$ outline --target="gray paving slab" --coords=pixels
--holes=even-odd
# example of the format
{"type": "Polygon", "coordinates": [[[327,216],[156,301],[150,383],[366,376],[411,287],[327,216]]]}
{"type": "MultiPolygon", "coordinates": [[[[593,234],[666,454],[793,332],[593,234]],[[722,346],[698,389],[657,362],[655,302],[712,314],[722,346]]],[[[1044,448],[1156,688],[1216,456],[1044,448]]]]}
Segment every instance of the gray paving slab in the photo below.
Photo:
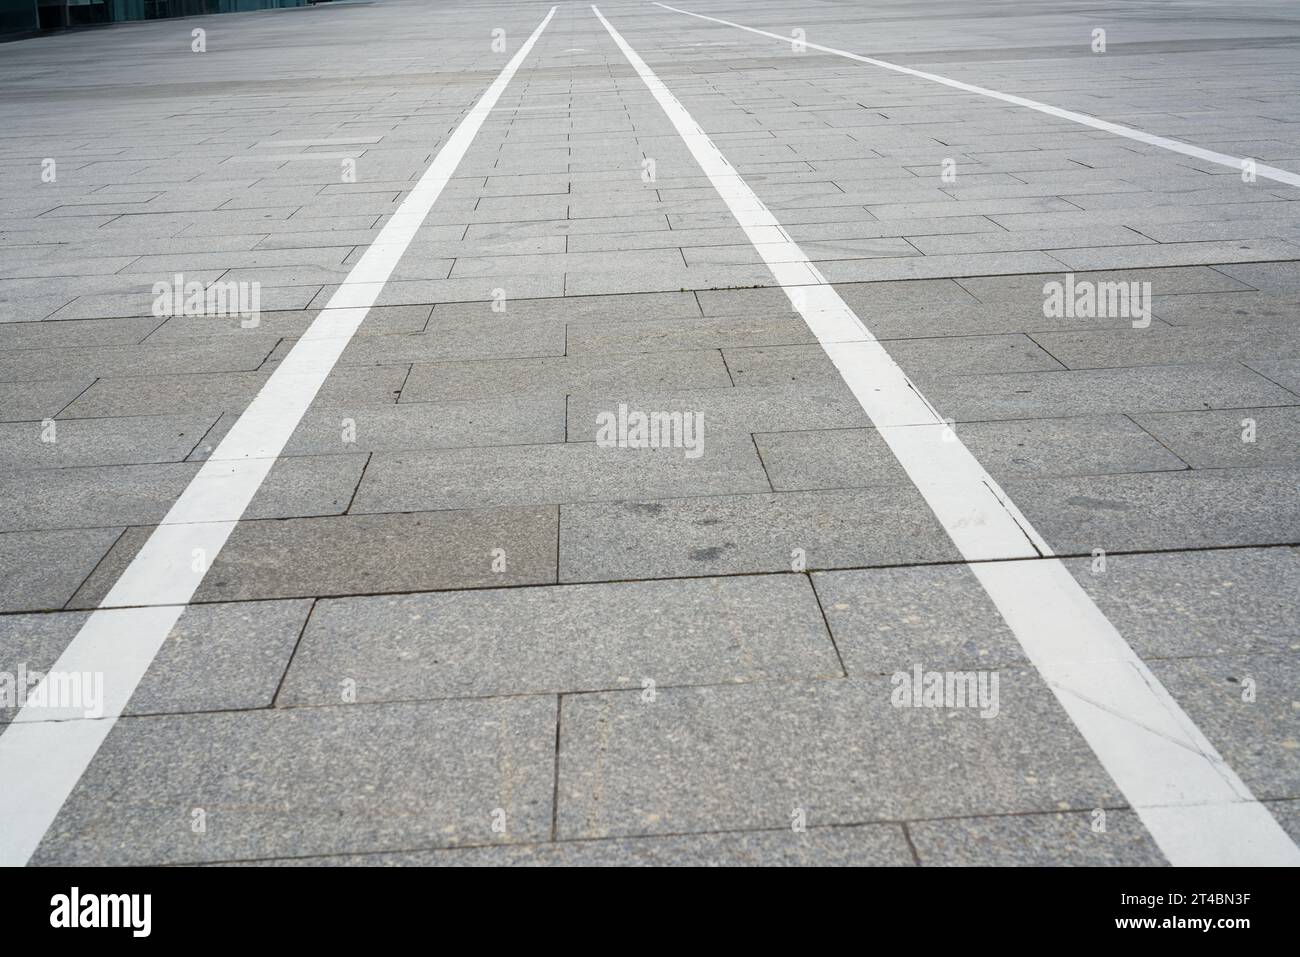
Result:
{"type": "Polygon", "coordinates": [[[1300,310],[1300,297],[1248,291],[1240,292],[1208,293],[1201,295],[1178,295],[1156,296],[1153,301],[1153,312],[1156,317],[1172,325],[1215,325],[1227,319],[1266,321],[1271,320],[1285,321],[1293,318],[1300,310]]]}
{"type": "Polygon", "coordinates": [[[402,390],[401,401],[428,401],[496,397],[507,395],[550,395],[630,389],[651,391],[684,388],[727,388],[733,385],[720,352],[703,350],[659,355],[579,356],[452,363],[415,363],[402,390]]]}
{"type": "MultiPolygon", "coordinates": [[[[197,465],[178,463],[139,465],[31,469],[0,476],[0,497],[8,503],[0,509],[0,527],[6,531],[136,525],[158,522],[197,472],[197,465]]],[[[276,464],[249,506],[247,517],[285,517],[293,515],[338,514],[346,510],[365,464],[354,456],[292,457],[276,464]]]]}
{"type": "MultiPolygon", "coordinates": [[[[1127,269],[1074,272],[1075,282],[1150,282],[1153,295],[1183,294],[1244,291],[1253,288],[1250,284],[1207,266],[1186,266],[1157,269],[1127,269]]],[[[1013,301],[1043,302],[1043,284],[1052,281],[1060,281],[1069,268],[1063,267],[1058,272],[1023,276],[962,278],[956,281],[981,302],[1013,301]]]]}
{"type": "Polygon", "coordinates": [[[597,443],[597,429],[591,428],[587,442],[376,454],[371,461],[351,509],[353,513],[409,511],[508,505],[620,500],[660,497],[767,491],[771,489],[751,440],[741,435],[709,436],[706,421],[692,447],[626,448],[606,447],[597,443]]]}
{"type": "Polygon", "coordinates": [[[1103,331],[1037,332],[1031,338],[1068,368],[1100,368],[1155,364],[1174,364],[1208,362],[1231,359],[1249,360],[1257,357],[1265,359],[1296,358],[1300,350],[1292,321],[1247,321],[1225,321],[1217,327],[1193,326],[1172,327],[1152,325],[1146,328],[1110,329],[1103,331]]]}
{"type": "Polygon", "coordinates": [[[94,384],[93,376],[76,380],[59,380],[39,382],[24,381],[0,383],[0,418],[7,422],[30,421],[53,417],[94,384]]]}
{"type": "MultiPolygon", "coordinates": [[[[194,375],[164,375],[99,379],[63,410],[71,417],[123,417],[154,414],[163,409],[172,413],[242,412],[269,377],[269,370],[249,373],[217,373],[194,375]]],[[[395,365],[380,367],[352,367],[335,369],[317,394],[317,401],[329,405],[377,406],[396,402],[409,371],[408,367],[395,365]]]]}
{"type": "MultiPolygon", "coordinates": [[[[247,337],[253,334],[282,337],[300,337],[319,314],[319,310],[268,311],[260,314],[257,327],[253,330],[243,328],[238,317],[207,317],[177,316],[169,318],[148,337],[151,344],[193,337],[213,337],[222,335],[247,337]]],[[[380,306],[371,308],[356,332],[356,336],[385,335],[423,332],[433,308],[428,305],[380,306]]]]}
{"type": "MultiPolygon", "coordinates": [[[[554,396],[527,396],[432,403],[407,403],[385,406],[311,407],[284,449],[283,455],[351,454],[362,455],[372,452],[564,442],[565,434],[565,398],[554,396]]],[[[204,460],[239,416],[235,413],[225,413],[189,459],[204,460]]]]}
{"type": "MultiPolygon", "coordinates": [[[[977,300],[958,283],[949,279],[932,279],[927,280],[869,283],[836,283],[836,290],[855,311],[862,315],[864,309],[882,308],[888,305],[955,303],[975,304],[977,300]]],[[[746,315],[762,309],[778,313],[793,310],[788,296],[780,289],[742,289],[738,290],[702,290],[696,293],[704,316],[746,315]]]]}
{"type": "Polygon", "coordinates": [[[570,441],[590,441],[600,413],[615,410],[623,403],[630,409],[699,414],[710,436],[731,432],[754,433],[800,429],[843,428],[866,425],[870,421],[846,385],[828,380],[824,382],[788,383],[727,389],[681,389],[671,392],[643,392],[631,391],[607,394],[573,395],[568,398],[568,433],[570,441]]]}
{"type": "MultiPolygon", "coordinates": [[[[550,583],[556,581],[556,510],[554,506],[348,516],[240,522],[196,593],[196,600],[204,602],[408,592],[550,583]]],[[[147,538],[149,529],[131,529],[76,595],[69,608],[95,607],[147,538]]]]}
{"type": "Polygon", "coordinates": [[[1006,867],[1101,866],[1158,867],[1168,864],[1134,812],[1105,808],[1067,813],[1033,814],[918,821],[908,824],[908,832],[922,866],[1006,867]],[[1104,811],[1104,818],[1097,815],[1098,810],[1104,811]]]}
{"type": "Polygon", "coordinates": [[[1292,466],[1300,464],[1300,406],[1273,408],[1174,413],[1152,413],[1133,417],[1135,422],[1194,468],[1211,468],[1261,466],[1292,466]]]}
{"type": "Polygon", "coordinates": [[[128,418],[78,419],[55,420],[52,430],[47,421],[0,424],[0,465],[7,469],[35,469],[80,466],[100,466],[183,461],[216,421],[211,416],[179,416],[159,415],[128,418]]]}
{"type": "MultiPolygon", "coordinates": [[[[270,707],[312,605],[308,600],[276,602],[252,602],[188,606],[182,614],[128,702],[124,714],[166,714],[270,707]]],[[[90,615],[86,612],[0,616],[0,670],[16,675],[19,665],[30,671],[48,671],[90,615]]],[[[0,724],[11,720],[14,712],[0,708],[0,724]]]]}
{"type": "Polygon", "coordinates": [[[634,866],[657,867],[671,866],[716,867],[767,866],[913,866],[913,858],[901,825],[878,824],[842,827],[812,827],[801,833],[790,830],[744,831],[652,837],[567,841],[541,844],[519,844],[400,853],[258,861],[260,866],[410,866],[414,867],[555,866],[590,867],[634,866]]]}
{"type": "MultiPolygon", "coordinates": [[[[886,349],[905,372],[925,372],[935,375],[1053,371],[1062,369],[1062,365],[1025,335],[891,340],[886,349]]],[[[818,380],[843,380],[821,345],[801,345],[723,349],[728,370],[738,386],[818,380]]]]}
{"type": "Polygon", "coordinates": [[[427,332],[405,335],[375,335],[354,339],[339,359],[339,366],[443,361],[542,356],[563,356],[565,352],[565,323],[560,320],[534,320],[523,322],[512,319],[487,319],[480,317],[460,323],[441,320],[431,323],[427,332]]]}
{"type": "Polygon", "coordinates": [[[1291,393],[1300,397],[1300,363],[1292,359],[1273,360],[1269,359],[1252,359],[1247,363],[1243,363],[1248,368],[1262,375],[1272,382],[1286,389],[1291,393]]]}
{"type": "MultiPolygon", "coordinates": [[[[1266,262],[1225,265],[1219,271],[1225,275],[1252,288],[1274,294],[1294,294],[1300,291],[1300,265],[1295,261],[1287,262],[1266,262]]],[[[1283,258],[1292,259],[1292,256],[1278,256],[1269,258],[1283,258]]]]}
{"type": "Polygon", "coordinates": [[[554,697],[531,697],[242,712],[120,719],[32,858],[34,864],[183,863],[308,854],[323,854],[546,838],[551,827],[556,710],[554,697]],[[504,811],[505,833],[493,832],[494,810],[504,811]],[[202,833],[192,829],[195,808],[204,812],[202,833]]]}
{"type": "Polygon", "coordinates": [[[561,508],[560,577],[562,581],[701,576],[792,570],[799,548],[808,569],[890,565],[955,559],[954,547],[916,491],[908,488],[878,488],[858,491],[828,491],[670,499],[656,501],[567,505],[561,508]]]}
{"type": "Polygon", "coordinates": [[[1026,660],[1021,647],[970,570],[964,565],[872,569],[813,573],[812,580],[848,675],[855,677],[910,671],[916,663],[942,662],[957,669],[989,669],[1022,666],[1026,660]]]}
{"type": "Polygon", "coordinates": [[[90,345],[113,345],[138,343],[160,326],[163,321],[151,316],[147,317],[101,320],[72,320],[61,322],[20,322],[0,323],[0,346],[6,350],[86,347],[90,345]]]}
{"type": "MultiPolygon", "coordinates": [[[[963,424],[955,433],[983,465],[998,476],[1079,475],[1174,470],[1187,468],[1182,460],[1123,415],[963,424]]],[[[822,429],[814,430],[755,434],[754,440],[775,491],[857,487],[910,482],[897,463],[883,436],[874,429],[822,429]]]]}
{"type": "Polygon", "coordinates": [[[0,534],[0,611],[39,611],[60,608],[67,602],[110,550],[124,531],[121,527],[65,530],[12,532],[0,534]]]}
{"type": "Polygon", "coordinates": [[[1300,248],[1281,240],[1238,239],[1229,241],[1167,242],[1136,249],[1106,247],[1054,250],[1053,255],[1072,269],[1087,270],[1175,266],[1205,264],[1267,263],[1274,260],[1291,258],[1300,252],[1300,248]]]}
{"type": "Polygon", "coordinates": [[[566,348],[569,355],[608,353],[655,352],[775,345],[817,342],[803,319],[792,314],[765,316],[708,318],[692,317],[675,320],[650,320],[634,323],[611,324],[601,321],[568,324],[566,348]]]}
{"type": "Polygon", "coordinates": [[[1089,558],[1066,560],[1066,566],[1134,649],[1145,658],[1182,658],[1239,654],[1295,652],[1300,642],[1300,552],[1291,547],[1258,549],[1242,548],[1106,556],[1103,564],[1089,558]]]}
{"type": "Polygon", "coordinates": [[[619,583],[325,600],[317,605],[277,700],[280,705],[337,703],[343,679],[354,678],[356,701],[375,701],[636,688],[653,694],[658,687],[839,676],[843,672],[806,576],[778,576],[619,583]],[[620,609],[612,620],[609,608],[620,609]]]}
{"type": "Polygon", "coordinates": [[[1229,361],[1167,366],[1157,365],[1118,369],[952,376],[944,377],[918,372],[915,378],[920,389],[943,415],[958,422],[1009,419],[1294,405],[1291,393],[1244,365],[1229,361]]]}
{"type": "Polygon", "coordinates": [[[840,679],[768,687],[759,685],[666,690],[648,704],[635,691],[569,696],[563,701],[559,747],[558,836],[566,838],[651,834],[722,828],[788,826],[798,810],[810,824],[861,823],[932,816],[967,816],[991,809],[1006,813],[1113,806],[1119,795],[1036,673],[1002,671],[999,716],[986,720],[970,709],[919,709],[892,706],[890,678],[840,679]]]}
{"type": "Polygon", "coordinates": [[[1202,470],[1072,478],[1013,479],[1001,484],[1017,505],[1056,550],[1064,554],[1089,554],[1098,547],[1109,551],[1284,544],[1300,541],[1300,506],[1294,493],[1298,475],[1293,468],[1202,470]]]}

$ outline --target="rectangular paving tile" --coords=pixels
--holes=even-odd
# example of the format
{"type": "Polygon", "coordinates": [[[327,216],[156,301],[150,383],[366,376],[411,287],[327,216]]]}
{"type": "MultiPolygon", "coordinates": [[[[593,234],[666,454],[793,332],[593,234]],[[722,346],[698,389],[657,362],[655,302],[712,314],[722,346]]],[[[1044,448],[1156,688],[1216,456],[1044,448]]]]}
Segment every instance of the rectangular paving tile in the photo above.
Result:
{"type": "Polygon", "coordinates": [[[59,380],[35,382],[29,381],[0,383],[0,419],[7,422],[39,420],[55,416],[95,382],[93,376],[80,379],[67,381],[59,380]]]}
{"type": "MultiPolygon", "coordinates": [[[[383,406],[334,408],[311,406],[285,448],[283,455],[360,454],[372,452],[564,442],[565,432],[565,398],[550,395],[546,397],[514,397],[433,403],[407,403],[383,406]]],[[[208,457],[204,450],[219,442],[239,416],[235,413],[226,413],[205,439],[204,446],[194,451],[192,461],[208,457]]]]}
{"type": "MultiPolygon", "coordinates": [[[[836,283],[836,290],[861,316],[864,309],[882,308],[887,305],[957,303],[974,304],[979,301],[952,279],[931,279],[925,280],[869,283],[836,283]]],[[[702,290],[696,294],[704,316],[746,315],[761,310],[784,311],[792,309],[789,298],[783,290],[775,288],[762,289],[702,290]]]]}
{"type": "MultiPolygon", "coordinates": [[[[494,313],[490,302],[466,303],[438,303],[433,310],[435,322],[460,319],[473,320],[503,315],[514,319],[559,318],[571,322],[614,322],[695,317],[702,315],[694,293],[676,291],[672,292],[603,296],[589,296],[548,299],[528,299],[506,298],[504,314],[494,313]]],[[[470,235],[479,227],[470,227],[470,235]]]]}
{"type": "Polygon", "coordinates": [[[637,582],[325,600],[317,605],[277,701],[281,705],[336,702],[343,677],[353,676],[357,701],[373,701],[634,688],[716,683],[839,676],[842,672],[816,600],[805,576],[637,582]]]}
{"type": "Polygon", "coordinates": [[[812,580],[847,672],[852,677],[910,671],[916,663],[942,662],[954,668],[985,669],[1024,664],[1026,659],[1020,645],[969,568],[961,564],[926,567],[870,569],[813,573],[812,580]]]}
{"type": "MultiPolygon", "coordinates": [[[[963,424],[955,433],[995,477],[1098,474],[1184,469],[1185,463],[1123,415],[963,424]]],[[[860,487],[879,484],[896,484],[910,481],[897,463],[883,436],[874,429],[828,429],[755,434],[754,439],[775,491],[860,487]]]]}
{"type": "Polygon", "coordinates": [[[605,353],[659,352],[816,342],[815,337],[800,317],[791,315],[712,318],[691,317],[678,320],[648,320],[640,322],[611,324],[601,321],[569,324],[567,334],[567,350],[570,355],[605,353]]]}
{"type": "Polygon", "coordinates": [[[1288,296],[1251,291],[1209,293],[1201,295],[1179,295],[1155,296],[1152,309],[1156,317],[1172,325],[1215,325],[1227,319],[1264,321],[1269,320],[1283,321],[1293,318],[1300,309],[1300,296],[1288,296]]]}
{"type": "MultiPolygon", "coordinates": [[[[556,510],[554,506],[378,515],[349,515],[301,519],[241,521],[198,589],[195,600],[202,602],[367,594],[549,583],[556,581],[556,510]]],[[[149,528],[132,529],[75,597],[69,608],[95,607],[147,538],[149,528]]]]}
{"type": "Polygon", "coordinates": [[[733,384],[719,351],[695,351],[656,355],[587,356],[415,364],[402,390],[402,401],[428,401],[496,397],[508,395],[549,395],[625,389],[662,390],[681,388],[728,388],[733,384]]]}
{"type": "MultiPolygon", "coordinates": [[[[126,706],[126,714],[163,714],[270,707],[310,610],[310,600],[193,605],[185,609],[126,706]]],[[[88,618],[86,611],[57,614],[0,616],[0,670],[15,675],[20,664],[29,671],[48,671],[88,618]]],[[[0,724],[9,720],[13,713],[0,708],[0,724]]]]}
{"type": "MultiPolygon", "coordinates": [[[[1040,371],[1061,369],[1060,364],[1024,336],[994,337],[966,337],[962,340],[934,339],[891,340],[886,347],[891,355],[906,372],[925,371],[935,375],[991,373],[997,371],[1040,371]]],[[[820,345],[793,345],[756,348],[729,348],[722,351],[732,378],[741,386],[792,382],[839,381],[843,378],[820,345]]]]}
{"type": "Polygon", "coordinates": [[[159,415],[125,418],[77,419],[56,420],[52,426],[43,422],[0,424],[0,466],[9,469],[34,469],[79,466],[101,466],[183,461],[216,421],[213,416],[180,416],[159,415]]]}
{"type": "Polygon", "coordinates": [[[646,703],[636,691],[567,696],[562,705],[557,819],[560,838],[653,834],[707,829],[787,826],[799,811],[809,824],[834,824],[930,817],[1113,806],[1120,796],[1036,673],[1002,671],[999,684],[1000,711],[986,720],[976,710],[893,707],[890,678],[834,679],[819,682],[668,690],[646,703]]]}
{"type": "Polygon", "coordinates": [[[1300,466],[1300,405],[1290,407],[1171,413],[1151,413],[1133,417],[1138,424],[1194,468],[1207,468],[1259,466],[1300,466]]]}
{"type": "MultiPolygon", "coordinates": [[[[301,336],[320,314],[321,310],[298,310],[294,311],[265,311],[260,314],[258,325],[252,330],[243,328],[239,317],[177,316],[169,318],[149,336],[149,342],[156,343],[197,337],[238,336],[248,337],[252,335],[294,337],[301,336]]],[[[370,309],[356,332],[357,337],[423,332],[433,308],[428,305],[377,306],[370,309]]]]}
{"type": "Polygon", "coordinates": [[[123,528],[93,528],[44,531],[7,532],[0,536],[0,611],[37,611],[61,608],[81,586],[123,533],[123,528]]]}
{"type": "Polygon", "coordinates": [[[263,866],[405,866],[422,867],[543,866],[548,867],[665,866],[913,866],[913,859],[902,827],[896,823],[837,827],[814,827],[798,833],[790,829],[589,840],[458,848],[428,851],[256,862],[263,866]]]}
{"type": "Polygon", "coordinates": [[[858,491],[828,491],[670,499],[656,501],[567,505],[561,508],[560,571],[561,581],[592,581],[633,578],[678,577],[790,570],[801,561],[810,569],[889,565],[955,559],[956,550],[917,492],[910,488],[876,488],[858,491]]]}
{"type": "Polygon", "coordinates": [[[1003,867],[1115,866],[1138,867],[1163,867],[1167,862],[1134,811],[1101,808],[1085,811],[919,821],[908,824],[908,832],[922,866],[1003,867]],[[1098,817],[1097,810],[1104,811],[1104,818],[1098,817]]]}
{"type": "Polygon", "coordinates": [[[366,851],[547,838],[551,825],[556,712],[554,697],[369,705],[120,719],[32,858],[35,864],[163,864],[366,851]],[[203,811],[203,830],[192,829],[195,809],[203,811]],[[494,820],[504,820],[505,832],[493,831],[494,820]]]}
{"type": "Polygon", "coordinates": [[[373,335],[353,340],[339,359],[340,366],[544,356],[561,356],[565,354],[565,323],[561,320],[480,319],[460,321],[431,320],[427,332],[399,335],[373,335]]]}
{"type": "Polygon", "coordinates": [[[1249,360],[1257,357],[1267,359],[1300,358],[1300,345],[1291,322],[1224,321],[1217,327],[1194,326],[1172,327],[1153,325],[1144,329],[1135,328],[1088,332],[1034,333],[1033,339],[1068,368],[1095,368],[1218,361],[1229,359],[1249,360]]]}
{"type": "Polygon", "coordinates": [[[92,349],[24,349],[0,355],[0,379],[7,381],[32,381],[134,375],[244,371],[257,369],[271,352],[276,342],[263,336],[252,338],[235,338],[180,340],[170,343],[117,346],[102,346],[92,349]]]}
{"type": "Polygon", "coordinates": [[[1300,541],[1300,500],[1294,493],[1300,474],[1296,469],[1223,469],[1072,478],[1012,479],[1002,485],[1030,521],[1055,549],[1066,554],[1089,554],[1098,547],[1108,551],[1126,550],[1288,544],[1300,541]]]}
{"type": "Polygon", "coordinates": [[[151,316],[138,318],[52,322],[16,322],[0,324],[0,346],[7,350],[30,349],[46,349],[62,347],[85,347],[89,345],[112,345],[138,343],[160,326],[164,321],[151,316]]]}
{"type": "Polygon", "coordinates": [[[367,469],[351,511],[355,513],[407,511],[693,495],[703,495],[770,490],[761,462],[748,437],[735,435],[708,436],[707,431],[692,436],[693,448],[622,448],[598,446],[594,430],[586,442],[376,454],[367,469]]]}
{"type": "Polygon", "coordinates": [[[1107,555],[1101,563],[1092,558],[1067,559],[1066,566],[1129,643],[1145,659],[1294,651],[1300,642],[1300,550],[1285,548],[1239,548],[1145,554],[1107,555]]]}
{"type": "MultiPolygon", "coordinates": [[[[154,414],[161,410],[176,414],[235,411],[241,413],[269,378],[269,370],[256,372],[149,376],[99,379],[64,411],[71,417],[115,416],[120,417],[154,414]]],[[[329,405],[382,405],[396,402],[408,373],[408,366],[360,366],[334,369],[317,394],[317,401],[329,405]]]]}
{"type": "Polygon", "coordinates": [[[919,388],[944,416],[963,421],[1040,418],[1066,416],[1294,405],[1294,395],[1241,364],[1229,362],[1097,370],[945,376],[918,373],[915,378],[919,388]]]}
{"type": "MultiPolygon", "coordinates": [[[[197,472],[198,465],[184,463],[23,470],[0,478],[0,529],[23,530],[147,524],[160,521],[197,472]]],[[[357,456],[291,457],[277,463],[249,506],[247,517],[283,517],[301,515],[337,514],[346,510],[365,464],[357,456]]]]}
{"type": "Polygon", "coordinates": [[[625,404],[631,409],[700,415],[710,436],[731,432],[749,433],[822,428],[843,428],[866,425],[869,420],[846,385],[828,380],[820,383],[790,383],[728,389],[684,389],[663,393],[633,391],[570,396],[568,402],[568,434],[571,441],[589,441],[600,424],[596,416],[625,404]]]}
{"type": "MultiPolygon", "coordinates": [[[[1250,284],[1207,266],[1186,266],[1155,269],[1119,269],[1090,272],[1074,272],[1075,282],[1109,283],[1114,282],[1150,282],[1153,296],[1161,296],[1176,292],[1182,294],[1251,290],[1250,284]]],[[[963,278],[956,281],[981,302],[1018,301],[1043,303],[1044,284],[1053,281],[1061,282],[1069,269],[1063,265],[1059,272],[1019,276],[963,278]]]]}

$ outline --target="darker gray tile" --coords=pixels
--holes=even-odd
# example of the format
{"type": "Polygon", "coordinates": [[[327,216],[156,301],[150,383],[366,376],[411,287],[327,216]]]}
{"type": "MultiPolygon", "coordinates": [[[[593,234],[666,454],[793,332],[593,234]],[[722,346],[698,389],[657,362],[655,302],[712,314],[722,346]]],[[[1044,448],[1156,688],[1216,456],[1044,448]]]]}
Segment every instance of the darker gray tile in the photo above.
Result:
{"type": "MultiPolygon", "coordinates": [[[[556,581],[556,510],[553,506],[379,515],[349,515],[302,519],[243,521],[236,528],[196,592],[196,602],[367,594],[548,583],[556,581]],[[493,571],[496,548],[504,551],[504,571],[493,571]]],[[[69,606],[81,608],[96,606],[147,538],[149,529],[132,529],[69,606]]]]}
{"type": "Polygon", "coordinates": [[[657,577],[685,577],[791,570],[801,558],[809,569],[902,564],[954,560],[957,551],[915,489],[888,488],[863,491],[825,491],[562,506],[559,575],[564,582],[657,577]]]}

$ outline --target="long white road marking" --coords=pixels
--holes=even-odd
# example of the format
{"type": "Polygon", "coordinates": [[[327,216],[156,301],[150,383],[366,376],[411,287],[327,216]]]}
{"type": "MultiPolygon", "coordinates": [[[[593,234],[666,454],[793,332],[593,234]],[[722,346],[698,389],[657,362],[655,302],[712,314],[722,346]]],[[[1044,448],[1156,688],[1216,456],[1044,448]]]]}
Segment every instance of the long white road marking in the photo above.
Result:
{"type": "MultiPolygon", "coordinates": [[[[802,44],[808,48],[942,84],[952,88],[1002,101],[1107,132],[1139,142],[1242,171],[1248,161],[1252,164],[1256,176],[1293,186],[1300,186],[1300,174],[1256,162],[1251,158],[1233,156],[1164,137],[1081,113],[1060,108],[1023,97],[978,86],[943,76],[803,40],[802,44]]],[[[731,21],[694,12],[654,0],[655,5],[671,11],[743,30],[790,44],[793,38],[731,21]]]]}
{"type": "Polygon", "coordinates": [[[426,171],[317,317],[249,405],[54,665],[52,673],[104,673],[103,718],[86,719],[81,711],[25,706],[0,736],[0,867],[25,865],[115,723],[166,638],[396,266],[498,100],[556,11],[554,6],[444,143],[426,171]]]}
{"type": "Polygon", "coordinates": [[[814,334],[978,578],[1029,657],[1169,861],[1176,865],[1300,865],[1300,850],[1230,768],[968,450],[806,256],[677,99],[596,8],[591,7],[656,100],[814,334]]]}

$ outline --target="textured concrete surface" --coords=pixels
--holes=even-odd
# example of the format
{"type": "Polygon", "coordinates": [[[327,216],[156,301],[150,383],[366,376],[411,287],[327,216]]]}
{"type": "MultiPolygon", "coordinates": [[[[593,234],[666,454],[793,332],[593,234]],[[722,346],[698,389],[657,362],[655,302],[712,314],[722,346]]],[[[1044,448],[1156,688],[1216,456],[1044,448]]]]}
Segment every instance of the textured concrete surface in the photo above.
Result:
{"type": "MultiPolygon", "coordinates": [[[[350,865],[1161,865],[1166,859],[1036,671],[955,547],[678,135],[586,4],[564,2],[505,90],[44,840],[34,864],[307,863],[350,865]],[[916,667],[997,674],[998,710],[894,708],[890,676],[916,667]],[[701,443],[630,449],[602,439],[602,424],[631,411],[693,422],[701,443]]],[[[1218,750],[1294,837],[1300,838],[1300,498],[1300,189],[962,91],[628,0],[609,0],[607,15],[1017,505],[1218,750]],[[1132,282],[1149,290],[1149,325],[1125,315],[1048,315],[1044,285],[1132,282]]],[[[94,28],[3,45],[0,62],[0,673],[48,669],[395,212],[459,122],[550,8],[550,2],[388,0],[94,28]],[[155,314],[153,284],[185,281],[257,283],[261,317],[155,314]],[[207,53],[190,52],[193,27],[207,29],[207,53]]],[[[1300,14],[1279,0],[1212,5],[898,0],[868,5],[682,0],[688,9],[899,63],[1300,173],[1300,14]]]]}

